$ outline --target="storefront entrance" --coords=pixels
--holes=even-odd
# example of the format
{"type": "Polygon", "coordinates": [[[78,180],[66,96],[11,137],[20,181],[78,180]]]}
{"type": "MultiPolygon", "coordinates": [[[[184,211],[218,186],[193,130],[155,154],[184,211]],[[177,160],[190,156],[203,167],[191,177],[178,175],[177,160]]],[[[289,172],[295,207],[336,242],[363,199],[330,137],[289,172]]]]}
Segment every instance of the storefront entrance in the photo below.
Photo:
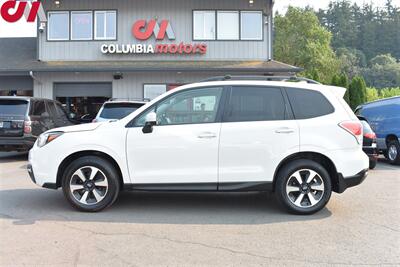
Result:
{"type": "Polygon", "coordinates": [[[74,113],[77,120],[84,122],[89,122],[94,119],[97,113],[101,107],[104,102],[111,98],[112,94],[112,83],[54,83],[54,95],[55,99],[61,102],[65,108],[69,113],[74,113]]]}

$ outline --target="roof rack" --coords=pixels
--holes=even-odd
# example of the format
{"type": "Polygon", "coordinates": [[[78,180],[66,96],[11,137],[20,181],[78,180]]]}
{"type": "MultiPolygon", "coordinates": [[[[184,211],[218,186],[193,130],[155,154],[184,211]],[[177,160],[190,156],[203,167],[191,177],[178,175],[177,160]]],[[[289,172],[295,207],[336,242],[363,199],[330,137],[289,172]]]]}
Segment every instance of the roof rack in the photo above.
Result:
{"type": "Polygon", "coordinates": [[[304,81],[311,84],[320,84],[320,83],[314,80],[302,77],[290,76],[273,76],[253,75],[255,76],[240,75],[234,76],[230,75],[226,75],[224,76],[218,76],[205,79],[200,82],[204,82],[217,81],[240,80],[253,80],[264,81],[262,80],[271,81],[278,81],[293,82],[297,82],[304,81]]]}
{"type": "Polygon", "coordinates": [[[144,102],[148,102],[151,100],[148,98],[111,98],[107,101],[111,102],[118,101],[137,101],[144,102]]]}

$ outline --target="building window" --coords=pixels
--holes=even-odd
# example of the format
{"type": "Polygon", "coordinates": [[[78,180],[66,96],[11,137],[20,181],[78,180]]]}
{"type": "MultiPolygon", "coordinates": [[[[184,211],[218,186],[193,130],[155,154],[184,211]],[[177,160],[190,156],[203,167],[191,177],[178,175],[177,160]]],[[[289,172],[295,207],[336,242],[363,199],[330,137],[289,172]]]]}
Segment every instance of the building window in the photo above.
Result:
{"type": "Polygon", "coordinates": [[[239,12],[237,11],[218,11],[217,14],[217,39],[220,40],[239,40],[239,12]]]}
{"type": "Polygon", "coordinates": [[[48,40],[68,40],[69,38],[69,12],[49,12],[48,15],[48,40]]]}
{"type": "Polygon", "coordinates": [[[95,11],[95,39],[98,40],[112,40],[116,39],[116,28],[117,22],[116,15],[116,11],[95,11]]]}
{"type": "Polygon", "coordinates": [[[71,40],[91,40],[93,35],[92,31],[93,27],[93,16],[91,11],[72,11],[71,14],[71,40]]]}
{"type": "Polygon", "coordinates": [[[215,11],[194,11],[193,14],[193,24],[194,36],[194,40],[215,40],[216,35],[215,32],[215,26],[216,22],[215,11]]]}
{"type": "Polygon", "coordinates": [[[165,84],[145,84],[144,87],[144,99],[148,99],[151,100],[166,92],[167,90],[167,85],[165,84]]]}
{"type": "Polygon", "coordinates": [[[241,40],[262,40],[263,36],[262,31],[263,30],[262,13],[261,11],[242,11],[241,14],[241,40]]]}

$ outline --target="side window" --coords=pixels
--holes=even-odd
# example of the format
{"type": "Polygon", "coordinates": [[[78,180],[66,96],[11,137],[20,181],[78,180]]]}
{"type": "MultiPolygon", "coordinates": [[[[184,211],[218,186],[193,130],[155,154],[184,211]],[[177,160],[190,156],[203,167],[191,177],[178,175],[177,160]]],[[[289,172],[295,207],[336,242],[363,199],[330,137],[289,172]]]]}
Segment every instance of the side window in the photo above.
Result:
{"type": "Polygon", "coordinates": [[[222,87],[215,87],[211,88],[201,88],[177,93],[170,96],[158,103],[150,110],[140,115],[135,121],[134,126],[144,126],[145,122],[145,118],[148,113],[156,111],[157,115],[157,125],[168,125],[191,124],[195,124],[215,122],[220,101],[223,89],[222,87]]]}
{"type": "Polygon", "coordinates": [[[55,117],[57,116],[55,108],[54,103],[50,101],[47,101],[48,111],[49,115],[55,117]]]}
{"type": "Polygon", "coordinates": [[[35,101],[33,107],[32,115],[37,116],[41,116],[44,112],[45,114],[46,109],[45,108],[45,102],[43,101],[35,101]]]}
{"type": "Polygon", "coordinates": [[[59,103],[55,103],[56,111],[58,116],[63,117],[67,117],[67,115],[65,111],[59,103]]]}
{"type": "Polygon", "coordinates": [[[286,90],[296,119],[305,119],[318,117],[330,114],[334,112],[334,108],[330,102],[324,97],[322,93],[315,91],[305,89],[287,88],[286,90]]]}
{"type": "Polygon", "coordinates": [[[233,87],[228,105],[225,111],[224,118],[225,123],[226,122],[262,121],[281,120],[285,120],[285,102],[280,88],[255,87],[247,86],[241,86],[239,87],[233,87]]]}

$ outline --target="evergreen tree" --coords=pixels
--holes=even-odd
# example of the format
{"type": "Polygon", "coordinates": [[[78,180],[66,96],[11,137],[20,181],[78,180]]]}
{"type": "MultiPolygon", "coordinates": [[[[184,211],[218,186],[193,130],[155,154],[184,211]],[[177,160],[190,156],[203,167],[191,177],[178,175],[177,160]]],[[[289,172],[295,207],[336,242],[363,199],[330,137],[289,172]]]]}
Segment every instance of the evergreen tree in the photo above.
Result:
{"type": "Polygon", "coordinates": [[[350,85],[349,86],[349,90],[350,106],[354,109],[361,104],[365,103],[367,100],[367,94],[366,85],[364,79],[360,76],[355,76],[351,81],[350,85]]]}

